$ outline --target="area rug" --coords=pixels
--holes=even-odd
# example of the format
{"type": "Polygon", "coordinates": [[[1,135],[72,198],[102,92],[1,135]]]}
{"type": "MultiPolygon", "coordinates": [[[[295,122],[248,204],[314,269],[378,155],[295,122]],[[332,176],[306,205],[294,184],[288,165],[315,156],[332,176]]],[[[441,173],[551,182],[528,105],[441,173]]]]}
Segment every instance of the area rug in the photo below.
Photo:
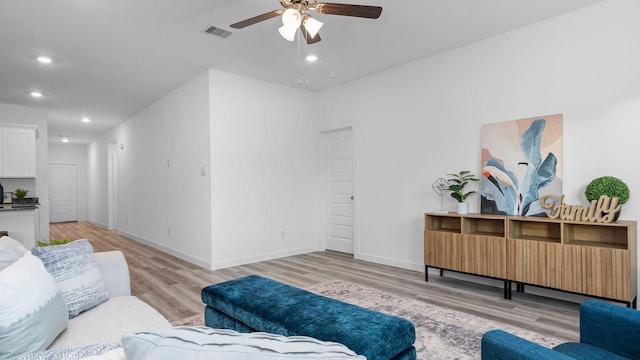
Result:
{"type": "Polygon", "coordinates": [[[194,315],[196,316],[192,316],[174,321],[170,321],[173,326],[198,326],[205,325],[203,315],[194,315]]]}
{"type": "MultiPolygon", "coordinates": [[[[345,281],[333,281],[310,286],[307,290],[325,296],[385,313],[402,317],[412,322],[416,329],[416,341],[417,359],[454,360],[480,359],[480,341],[483,333],[492,329],[502,329],[547,347],[552,347],[568,340],[545,335],[540,333],[454,310],[430,304],[367,287],[345,281]]],[[[173,322],[173,325],[204,325],[202,314],[173,322]]]]}

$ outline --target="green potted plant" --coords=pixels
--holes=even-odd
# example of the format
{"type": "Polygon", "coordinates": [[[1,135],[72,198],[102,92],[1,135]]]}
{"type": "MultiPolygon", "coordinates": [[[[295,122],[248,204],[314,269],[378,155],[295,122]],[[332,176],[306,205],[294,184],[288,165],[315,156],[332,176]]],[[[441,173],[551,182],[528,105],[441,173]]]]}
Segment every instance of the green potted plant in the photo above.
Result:
{"type": "Polygon", "coordinates": [[[37,241],[37,245],[40,247],[50,246],[67,244],[68,243],[72,241],[71,239],[67,237],[62,237],[64,238],[52,239],[48,242],[47,241],[43,239],[42,241],[37,241]]]}
{"type": "MultiPolygon", "coordinates": [[[[613,198],[615,197],[619,198],[619,205],[625,204],[628,200],[630,195],[630,191],[626,183],[618,178],[611,176],[603,176],[592,180],[587,186],[584,193],[586,198],[589,203],[594,200],[598,200],[603,195],[613,198]]],[[[619,216],[620,212],[617,212],[614,218],[614,222],[619,216]]]]}
{"type": "Polygon", "coordinates": [[[13,199],[13,203],[18,204],[23,204],[26,202],[26,198],[25,198],[29,191],[29,190],[24,189],[20,188],[17,188],[14,192],[13,194],[15,195],[15,199],[13,199]]]}
{"type": "Polygon", "coordinates": [[[458,203],[458,214],[468,214],[468,204],[466,201],[467,197],[471,195],[476,193],[476,191],[471,191],[465,192],[464,189],[467,184],[471,182],[475,182],[480,180],[476,176],[469,171],[461,171],[456,174],[446,174],[451,177],[447,179],[448,185],[447,189],[450,193],[451,197],[455,199],[458,203]]]}
{"type": "Polygon", "coordinates": [[[29,191],[29,190],[24,189],[20,188],[17,189],[16,189],[14,193],[16,197],[16,198],[20,199],[25,198],[29,191]]]}

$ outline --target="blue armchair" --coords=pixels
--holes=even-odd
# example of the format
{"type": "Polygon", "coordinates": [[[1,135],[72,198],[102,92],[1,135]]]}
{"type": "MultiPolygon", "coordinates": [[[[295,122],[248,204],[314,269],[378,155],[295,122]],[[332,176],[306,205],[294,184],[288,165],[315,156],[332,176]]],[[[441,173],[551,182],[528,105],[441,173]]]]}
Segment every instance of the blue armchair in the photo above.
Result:
{"type": "Polygon", "coordinates": [[[580,308],[580,343],[570,342],[559,345],[552,349],[544,347],[501,330],[493,330],[485,333],[482,338],[481,347],[481,359],[488,360],[533,359],[538,360],[552,359],[569,360],[583,359],[596,360],[640,360],[640,311],[635,310],[599,301],[590,300],[583,303],[580,308]]]}

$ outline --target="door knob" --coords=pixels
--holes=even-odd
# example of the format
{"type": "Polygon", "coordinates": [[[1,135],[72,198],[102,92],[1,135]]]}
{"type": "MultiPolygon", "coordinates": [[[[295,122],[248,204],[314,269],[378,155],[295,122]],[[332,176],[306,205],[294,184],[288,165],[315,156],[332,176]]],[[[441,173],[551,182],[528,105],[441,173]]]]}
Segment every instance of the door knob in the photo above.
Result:
{"type": "Polygon", "coordinates": [[[349,198],[352,200],[354,200],[354,196],[353,195],[349,198]]]}

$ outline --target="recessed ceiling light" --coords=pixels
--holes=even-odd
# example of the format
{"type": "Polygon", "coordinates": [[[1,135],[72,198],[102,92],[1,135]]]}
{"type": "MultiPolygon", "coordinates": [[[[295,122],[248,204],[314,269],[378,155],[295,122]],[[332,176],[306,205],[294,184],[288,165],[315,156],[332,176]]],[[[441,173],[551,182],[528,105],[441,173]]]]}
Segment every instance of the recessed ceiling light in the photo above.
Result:
{"type": "Polygon", "coordinates": [[[83,123],[89,123],[91,121],[90,118],[86,117],[83,117],[82,120],[83,123]]]}
{"type": "Polygon", "coordinates": [[[329,76],[329,78],[334,79],[338,77],[339,76],[335,73],[331,73],[327,76],[329,76]]]}
{"type": "Polygon", "coordinates": [[[39,98],[43,96],[43,93],[38,91],[32,91],[29,93],[32,97],[37,98],[39,98]]]}
{"type": "Polygon", "coordinates": [[[59,135],[59,138],[60,136],[62,142],[67,143],[69,142],[69,137],[65,135],[59,135]]]}
{"type": "Polygon", "coordinates": [[[306,61],[310,62],[314,62],[318,60],[318,56],[311,54],[306,56],[306,61]]]}
{"type": "Polygon", "coordinates": [[[54,61],[53,60],[52,58],[47,56],[41,55],[42,56],[38,56],[37,59],[40,63],[45,64],[50,64],[54,61]]]}

